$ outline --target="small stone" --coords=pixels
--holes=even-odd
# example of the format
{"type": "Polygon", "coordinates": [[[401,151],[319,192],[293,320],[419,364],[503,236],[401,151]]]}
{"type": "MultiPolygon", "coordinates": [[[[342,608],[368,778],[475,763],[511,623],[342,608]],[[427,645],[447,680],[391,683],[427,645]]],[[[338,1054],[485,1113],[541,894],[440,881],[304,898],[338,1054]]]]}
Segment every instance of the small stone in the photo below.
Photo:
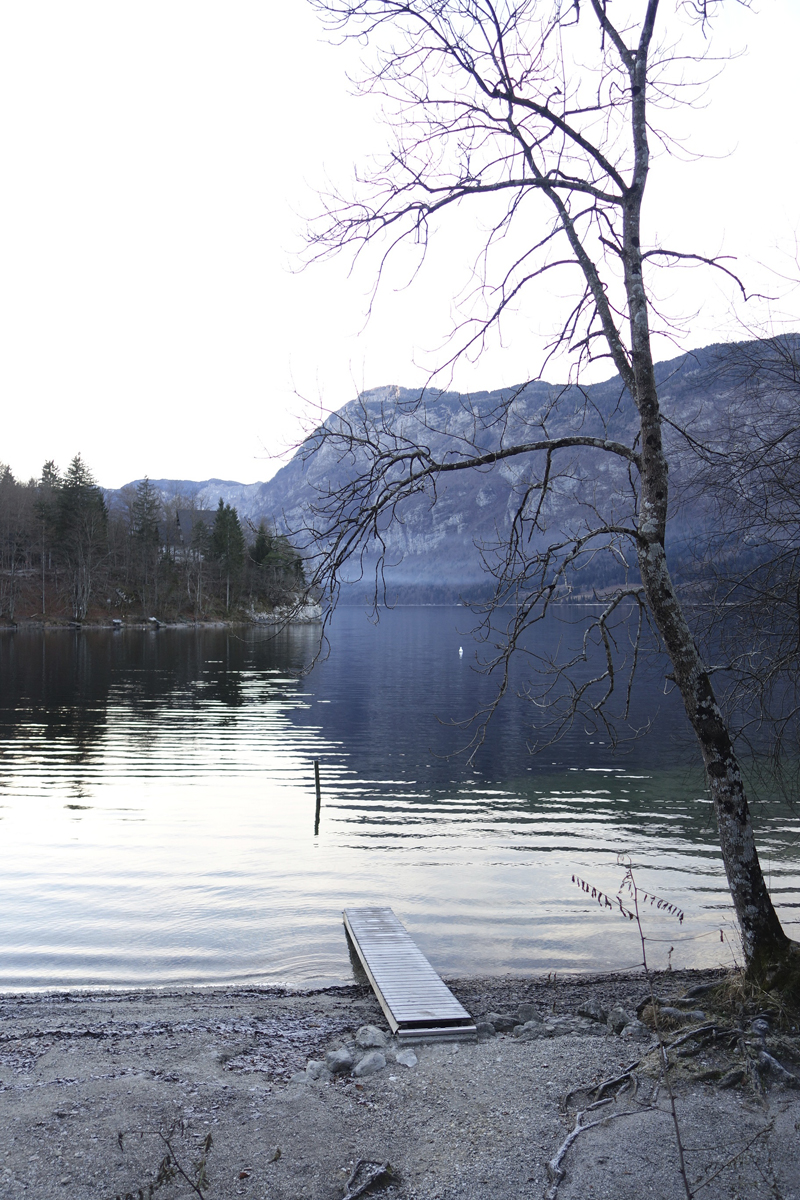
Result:
{"type": "Polygon", "coordinates": [[[769,1023],[762,1018],[755,1018],[751,1024],[751,1031],[763,1040],[769,1032],[769,1023]]]}
{"type": "Polygon", "coordinates": [[[308,1082],[309,1078],[306,1071],[299,1071],[292,1074],[289,1081],[291,1083],[304,1084],[308,1082]]]}
{"type": "Polygon", "coordinates": [[[588,1018],[577,1016],[563,1016],[552,1019],[558,1035],[587,1036],[593,1037],[606,1035],[608,1031],[606,1026],[588,1018]]]}
{"type": "Polygon", "coordinates": [[[414,1052],[410,1049],[405,1049],[398,1053],[395,1060],[397,1063],[406,1067],[411,1068],[417,1065],[418,1059],[414,1052]]]}
{"type": "Polygon", "coordinates": [[[328,1069],[324,1062],[313,1060],[309,1060],[306,1069],[306,1078],[310,1081],[328,1081],[332,1078],[332,1074],[328,1069]]]}
{"type": "Polygon", "coordinates": [[[504,1014],[490,1012],[487,1016],[486,1020],[494,1026],[496,1032],[511,1032],[518,1023],[514,1017],[504,1014]]]}
{"type": "Polygon", "coordinates": [[[382,1070],[386,1067],[386,1059],[383,1053],[378,1050],[373,1050],[363,1056],[353,1070],[353,1075],[358,1078],[376,1073],[382,1070]]]}
{"type": "Polygon", "coordinates": [[[608,1015],[607,1022],[608,1027],[616,1034],[621,1034],[622,1030],[631,1022],[632,1018],[626,1011],[619,1006],[615,1006],[608,1015]]]}
{"type": "Polygon", "coordinates": [[[347,1047],[343,1047],[337,1050],[328,1052],[325,1059],[325,1064],[327,1068],[333,1075],[349,1073],[352,1069],[355,1061],[352,1053],[347,1047]]]}
{"type": "Polygon", "coordinates": [[[517,1012],[519,1023],[523,1025],[529,1022],[534,1021],[542,1022],[543,1018],[537,1008],[532,1003],[523,1003],[519,1005],[517,1012]]]}
{"type": "Polygon", "coordinates": [[[475,1024],[476,1032],[479,1040],[484,1040],[488,1038],[495,1037],[497,1032],[494,1025],[488,1021],[477,1021],[475,1024]]]}
{"type": "Polygon", "coordinates": [[[527,1041],[536,1040],[547,1036],[551,1036],[555,1028],[551,1025],[547,1026],[542,1022],[533,1020],[521,1025],[516,1026],[513,1032],[516,1039],[527,1041]]]}
{"type": "Polygon", "coordinates": [[[650,1041],[652,1034],[651,1030],[643,1023],[637,1019],[633,1019],[628,1022],[622,1030],[621,1035],[624,1040],[644,1042],[650,1041]]]}
{"type": "Polygon", "coordinates": [[[596,999],[590,998],[581,1005],[577,1011],[579,1015],[596,1022],[604,1024],[608,1021],[608,1012],[596,999]]]}
{"type": "Polygon", "coordinates": [[[367,1049],[374,1048],[384,1049],[388,1043],[388,1039],[385,1033],[376,1027],[371,1025],[366,1025],[359,1028],[356,1035],[356,1044],[361,1048],[367,1049]]]}

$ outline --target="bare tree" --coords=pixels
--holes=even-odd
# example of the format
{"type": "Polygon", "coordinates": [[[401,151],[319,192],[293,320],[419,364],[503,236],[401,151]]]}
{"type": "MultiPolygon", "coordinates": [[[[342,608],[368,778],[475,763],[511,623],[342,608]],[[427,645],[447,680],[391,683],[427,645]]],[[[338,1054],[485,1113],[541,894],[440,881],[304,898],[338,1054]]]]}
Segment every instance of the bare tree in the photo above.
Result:
{"type": "Polygon", "coordinates": [[[381,270],[394,246],[409,241],[424,250],[434,228],[454,210],[476,205],[489,227],[479,267],[484,310],[461,323],[452,357],[480,346],[508,309],[560,271],[574,281],[556,348],[572,353],[574,376],[597,357],[609,357],[622,380],[618,398],[599,407],[589,391],[578,405],[573,390],[554,396],[534,415],[514,393],[489,410],[477,402],[443,421],[428,392],[409,405],[367,402],[327,421],[307,442],[306,453],[349,464],[346,481],[323,489],[309,533],[321,548],[315,579],[334,603],[347,570],[369,561],[380,587],[387,527],[423,495],[432,503],[451,472],[515,468],[517,504],[501,540],[486,549],[486,565],[495,573],[494,613],[513,603],[513,614],[497,662],[505,688],[509,657],[587,557],[606,552],[621,562],[624,578],[593,627],[604,654],[604,666],[573,689],[572,713],[586,709],[600,718],[620,689],[618,620],[622,606],[632,604],[657,632],[701,752],[718,822],[721,850],[750,973],[771,985],[800,991],[800,949],[782,930],[760,868],[751,817],[732,738],[669,569],[664,545],[669,508],[669,477],[651,336],[654,269],[690,261],[728,270],[724,264],[692,251],[643,243],[642,216],[653,138],[668,150],[668,139],[655,123],[658,109],[692,101],[686,51],[693,25],[705,34],[718,2],[687,0],[662,16],[660,0],[630,0],[623,15],[607,0],[567,3],[556,0],[313,0],[325,20],[341,39],[358,39],[372,57],[362,87],[383,96],[394,134],[390,152],[367,174],[358,176],[355,197],[330,196],[310,235],[311,257],[376,247],[381,270]],[[572,489],[576,496],[575,516],[556,531],[547,525],[552,497],[572,489]],[[596,459],[598,481],[611,468],[612,482],[593,489],[577,462],[596,459]]]}
{"type": "Polygon", "coordinates": [[[767,756],[771,777],[794,778],[800,723],[800,402],[800,338],[782,334],[720,348],[711,371],[727,397],[711,429],[693,440],[685,455],[692,463],[683,499],[695,509],[704,508],[707,516],[694,544],[694,568],[687,577],[688,592],[703,602],[698,614],[709,655],[721,673],[724,709],[734,715],[739,736],[757,756],[767,756]]]}

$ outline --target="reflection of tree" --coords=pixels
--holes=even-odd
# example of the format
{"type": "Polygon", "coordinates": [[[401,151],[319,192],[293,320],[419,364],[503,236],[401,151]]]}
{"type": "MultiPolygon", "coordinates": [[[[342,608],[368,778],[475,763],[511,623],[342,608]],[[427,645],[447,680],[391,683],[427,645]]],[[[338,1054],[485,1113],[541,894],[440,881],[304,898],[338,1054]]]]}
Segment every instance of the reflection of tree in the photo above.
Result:
{"type": "Polygon", "coordinates": [[[31,720],[20,720],[19,713],[32,714],[40,736],[46,741],[67,744],[77,763],[87,764],[96,760],[107,723],[106,711],[110,679],[108,658],[93,641],[79,634],[64,631],[54,636],[23,632],[0,640],[0,725],[3,741],[10,742],[30,735],[31,720]]]}
{"type": "MultiPolygon", "coordinates": [[[[0,639],[0,755],[13,753],[19,767],[21,745],[39,740],[48,743],[50,756],[77,767],[94,768],[107,746],[113,720],[108,710],[122,710],[126,716],[122,737],[144,757],[161,741],[166,720],[185,719],[174,710],[201,710],[218,705],[224,710],[219,720],[236,721],[235,710],[247,705],[259,705],[274,699],[276,689],[283,692],[287,674],[299,673],[314,655],[318,633],[311,627],[278,632],[252,630],[241,636],[227,630],[135,632],[120,635],[107,631],[48,631],[22,630],[0,639]],[[269,682],[274,671],[281,682],[269,682]]],[[[73,802],[92,801],[94,775],[78,772],[70,781],[73,802]]]]}

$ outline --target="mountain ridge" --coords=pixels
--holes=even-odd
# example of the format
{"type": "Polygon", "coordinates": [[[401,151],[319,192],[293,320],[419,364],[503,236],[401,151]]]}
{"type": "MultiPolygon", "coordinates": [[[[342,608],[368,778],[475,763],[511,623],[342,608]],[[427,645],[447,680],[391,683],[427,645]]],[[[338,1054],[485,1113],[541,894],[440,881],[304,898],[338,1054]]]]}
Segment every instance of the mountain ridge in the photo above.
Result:
{"type": "MultiPolygon", "coordinates": [[[[337,456],[320,431],[351,423],[387,425],[406,444],[427,445],[436,457],[466,451],[491,454],[545,424],[551,437],[579,431],[628,441],[637,422],[632,402],[618,375],[587,387],[532,381],[517,387],[471,393],[413,389],[390,384],[367,390],[331,414],[288,463],[268,481],[244,485],[232,480],[150,480],[166,499],[185,493],[199,506],[214,508],[221,498],[255,526],[263,518],[294,537],[306,553],[313,547],[301,543],[312,500],[320,491],[342,485],[353,465],[337,456]]],[[[411,497],[386,532],[389,594],[396,602],[431,603],[484,598],[490,585],[482,559],[508,533],[521,492],[531,479],[525,462],[509,458],[487,470],[473,468],[438,480],[435,506],[424,496],[411,497]]],[[[701,502],[682,509],[680,497],[691,469],[677,427],[690,427],[696,436],[712,433],[732,395],[731,380],[718,368],[731,346],[717,343],[656,364],[676,506],[669,528],[669,548],[673,560],[681,560],[704,517],[701,502]]],[[[630,493],[625,462],[596,451],[576,450],[548,499],[545,516],[551,529],[589,518],[589,509],[598,502],[630,518],[630,493]]],[[[583,578],[589,590],[608,581],[608,565],[597,563],[583,578]]],[[[346,599],[355,603],[366,596],[364,581],[352,580],[346,599]]],[[[375,557],[367,557],[367,573],[375,567],[375,557]]],[[[106,493],[112,501],[123,489],[106,493]]]]}

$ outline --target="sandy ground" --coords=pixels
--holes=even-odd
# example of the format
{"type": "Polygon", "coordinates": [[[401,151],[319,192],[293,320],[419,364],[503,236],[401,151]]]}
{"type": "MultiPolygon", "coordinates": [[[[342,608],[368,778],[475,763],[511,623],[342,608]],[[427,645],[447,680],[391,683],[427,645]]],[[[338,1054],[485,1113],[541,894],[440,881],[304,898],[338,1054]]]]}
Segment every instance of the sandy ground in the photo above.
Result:
{"type": "MultiPolygon", "coordinates": [[[[421,1046],[412,1068],[392,1062],[374,1076],[307,1083],[289,1082],[291,1075],[349,1039],[365,1023],[387,1028],[368,988],[353,986],[301,994],[262,988],[8,996],[0,998],[0,1197],[156,1197],[166,1200],[195,1195],[186,1179],[158,1180],[167,1140],[191,1180],[209,1132],[206,1196],[212,1200],[242,1196],[275,1200],[341,1200],[356,1159],[389,1160],[395,1173],[374,1194],[422,1200],[543,1197],[552,1186],[545,1167],[575,1124],[575,1111],[593,1102],[589,1087],[614,1076],[645,1053],[633,1086],[582,1120],[601,1122],[576,1139],[564,1160],[558,1200],[684,1198],[666,1092],[656,1087],[658,1051],[598,1028],[598,1037],[556,1032],[527,1042],[507,1033],[476,1043],[421,1046]]],[[[676,1062],[674,1081],[690,1180],[700,1182],[737,1154],[698,1194],[705,1200],[729,1197],[800,1198],[800,1094],[786,1078],[752,1069],[753,1050],[709,1048],[676,1062]],[[719,1079],[738,1064],[746,1069],[740,1085],[720,1090],[719,1079]]],[[[594,1001],[609,1009],[618,1003],[632,1012],[646,996],[643,981],[611,976],[554,981],[516,978],[448,981],[476,1019],[532,1002],[551,1020],[594,1001]]],[[[772,1024],[765,1046],[795,1074],[796,1033],[772,1024]]],[[[674,973],[657,981],[658,994],[667,1001],[707,978],[699,973],[674,973]]]]}

